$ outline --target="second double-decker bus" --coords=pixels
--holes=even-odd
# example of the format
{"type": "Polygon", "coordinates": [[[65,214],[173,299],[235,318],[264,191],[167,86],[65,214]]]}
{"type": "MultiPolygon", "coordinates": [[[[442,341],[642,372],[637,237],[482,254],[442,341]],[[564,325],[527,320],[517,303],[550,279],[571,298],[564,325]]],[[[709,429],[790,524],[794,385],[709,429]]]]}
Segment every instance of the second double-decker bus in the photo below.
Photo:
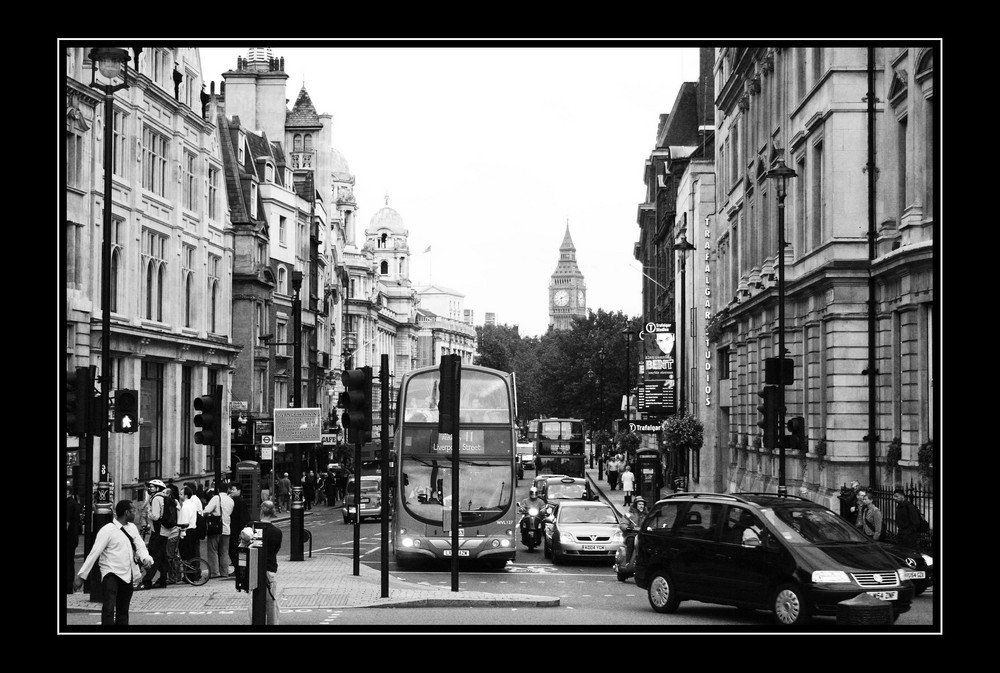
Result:
{"type": "Polygon", "coordinates": [[[400,384],[394,440],[397,485],[391,524],[391,536],[394,558],[401,566],[418,559],[450,559],[452,552],[452,507],[455,502],[459,509],[459,557],[501,567],[515,558],[516,509],[515,394],[512,376],[505,372],[463,363],[461,370],[459,426],[459,494],[452,494],[453,442],[451,435],[438,435],[439,368],[435,366],[420,368],[404,374],[400,384]]]}
{"type": "Polygon", "coordinates": [[[580,477],[585,477],[585,444],[584,423],[581,419],[549,418],[538,420],[538,428],[535,446],[536,475],[553,474],[580,477]]]}

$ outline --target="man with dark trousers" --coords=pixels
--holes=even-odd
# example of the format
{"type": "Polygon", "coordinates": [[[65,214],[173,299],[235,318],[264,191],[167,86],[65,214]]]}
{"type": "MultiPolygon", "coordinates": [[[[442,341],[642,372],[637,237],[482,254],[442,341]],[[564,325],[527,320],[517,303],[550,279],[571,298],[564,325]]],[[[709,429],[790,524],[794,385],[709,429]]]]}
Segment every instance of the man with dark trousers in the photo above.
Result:
{"type": "Polygon", "coordinates": [[[64,517],[63,556],[62,561],[63,565],[64,593],[73,594],[73,589],[75,570],[75,555],[79,542],[79,537],[81,530],[80,509],[71,484],[67,481],[64,517]]]}
{"type": "Polygon", "coordinates": [[[228,552],[234,571],[229,575],[234,577],[236,573],[235,569],[238,565],[238,552],[240,533],[250,520],[250,516],[247,502],[242,498],[241,491],[242,493],[241,485],[236,481],[229,483],[229,494],[235,504],[231,516],[230,528],[231,532],[229,540],[229,548],[228,552]]]}
{"type": "Polygon", "coordinates": [[[897,530],[896,544],[916,550],[918,546],[919,529],[921,522],[921,515],[913,503],[908,500],[903,489],[898,487],[893,492],[893,499],[896,503],[895,517],[897,530]]]}

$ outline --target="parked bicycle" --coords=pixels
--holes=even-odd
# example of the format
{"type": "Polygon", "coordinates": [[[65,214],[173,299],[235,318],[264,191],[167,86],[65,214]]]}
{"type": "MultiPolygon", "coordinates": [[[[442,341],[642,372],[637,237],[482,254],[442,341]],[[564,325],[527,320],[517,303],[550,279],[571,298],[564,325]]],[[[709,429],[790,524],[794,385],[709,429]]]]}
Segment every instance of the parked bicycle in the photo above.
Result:
{"type": "Polygon", "coordinates": [[[174,582],[184,581],[194,586],[201,586],[208,582],[210,571],[208,561],[199,557],[195,557],[187,560],[183,559],[177,554],[170,559],[170,579],[174,582]]]}

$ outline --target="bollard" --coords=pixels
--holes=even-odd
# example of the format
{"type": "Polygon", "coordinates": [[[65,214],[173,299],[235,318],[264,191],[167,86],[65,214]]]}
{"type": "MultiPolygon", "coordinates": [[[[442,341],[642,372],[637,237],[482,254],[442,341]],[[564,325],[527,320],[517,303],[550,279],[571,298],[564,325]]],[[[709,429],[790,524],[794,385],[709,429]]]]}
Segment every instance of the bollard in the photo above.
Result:
{"type": "Polygon", "coordinates": [[[882,625],[894,623],[894,611],[891,603],[872,597],[865,592],[851,599],[842,601],[837,604],[837,616],[836,620],[838,625],[882,625]]]}

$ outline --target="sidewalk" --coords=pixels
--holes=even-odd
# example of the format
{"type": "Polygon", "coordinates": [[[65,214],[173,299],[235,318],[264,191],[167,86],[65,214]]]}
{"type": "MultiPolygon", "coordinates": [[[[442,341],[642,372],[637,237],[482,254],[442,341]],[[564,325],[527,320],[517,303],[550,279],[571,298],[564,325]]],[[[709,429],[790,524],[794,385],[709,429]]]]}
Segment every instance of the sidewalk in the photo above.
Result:
{"type": "MultiPolygon", "coordinates": [[[[278,578],[279,594],[277,598],[280,609],[306,609],[384,607],[554,607],[560,604],[559,597],[525,594],[497,594],[481,591],[451,590],[450,586],[417,584],[389,575],[388,597],[382,598],[381,570],[360,564],[358,576],[353,575],[353,558],[329,554],[315,554],[310,558],[306,544],[303,561],[290,562],[288,552],[283,548],[278,556],[279,565],[278,578]]],[[[135,591],[131,602],[130,612],[249,610],[250,594],[236,591],[234,579],[213,579],[198,588],[184,583],[163,588],[135,591]]],[[[101,612],[101,603],[90,601],[89,591],[84,590],[66,596],[67,612],[101,612]]],[[[77,567],[83,564],[82,552],[78,557],[77,567]]],[[[279,517],[274,522],[287,521],[289,516],[279,517]]]]}
{"type": "MultiPolygon", "coordinates": [[[[624,493],[619,487],[612,491],[608,487],[606,472],[603,473],[603,479],[598,479],[599,471],[597,467],[597,462],[595,459],[594,468],[590,468],[588,459],[586,470],[587,479],[591,482],[593,488],[602,501],[607,502],[617,509],[620,514],[625,515],[629,509],[624,503],[624,493]]],[[[664,497],[674,491],[666,487],[661,487],[659,497],[664,497]]],[[[647,506],[653,504],[652,502],[647,502],[647,506]]]]}

